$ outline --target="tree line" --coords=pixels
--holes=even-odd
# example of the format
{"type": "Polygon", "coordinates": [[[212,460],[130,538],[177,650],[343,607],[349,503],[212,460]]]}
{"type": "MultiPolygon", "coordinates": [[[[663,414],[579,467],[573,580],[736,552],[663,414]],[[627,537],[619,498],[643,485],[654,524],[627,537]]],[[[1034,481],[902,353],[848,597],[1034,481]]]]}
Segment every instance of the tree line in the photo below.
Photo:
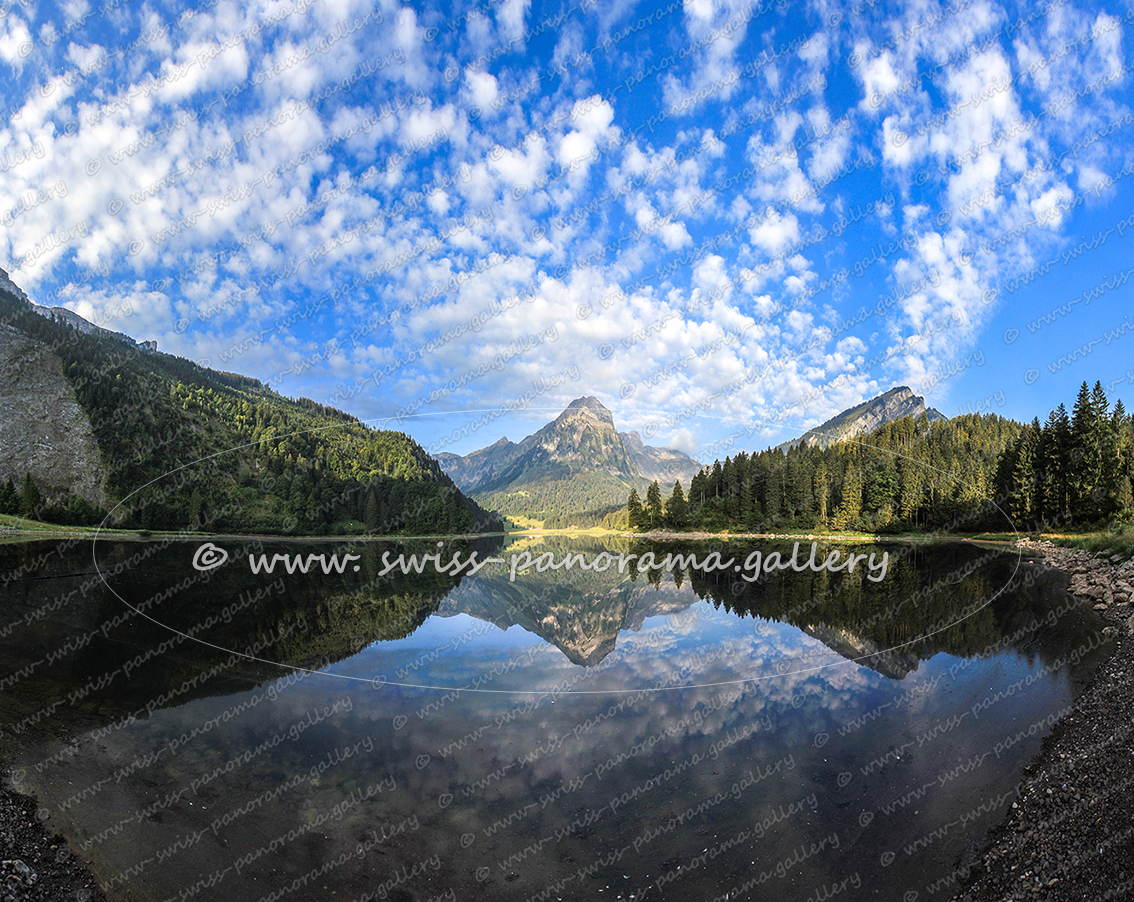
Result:
{"type": "MultiPolygon", "coordinates": [[[[464,496],[424,449],[403,433],[368,428],[352,416],[308,399],[286,399],[253,378],[211,370],[174,355],[146,353],[109,334],[83,334],[69,324],[42,316],[14,298],[0,298],[0,319],[54,350],[89,422],[108,472],[104,486],[112,505],[119,502],[111,525],[136,528],[312,534],[340,533],[445,534],[501,529],[501,522],[464,496]]],[[[28,475],[20,487],[0,487],[0,508],[50,522],[94,525],[108,513],[74,497],[66,487],[39,485],[28,475]]]]}
{"type": "Polygon", "coordinates": [[[1041,426],[1038,418],[1026,425],[992,414],[972,414],[930,422],[927,416],[904,418],[884,425],[864,439],[843,441],[825,448],[801,445],[786,450],[775,448],[756,453],[741,452],[696,473],[685,492],[678,480],[665,500],[657,480],[647,489],[645,499],[631,490],[623,513],[631,531],[680,530],[763,532],[780,529],[886,532],[933,530],[1007,530],[1009,517],[1018,530],[1033,530],[1067,524],[1086,525],[1134,520],[1134,420],[1119,401],[1111,409],[1100,381],[1091,390],[1084,381],[1070,415],[1061,403],[1041,426]]]}

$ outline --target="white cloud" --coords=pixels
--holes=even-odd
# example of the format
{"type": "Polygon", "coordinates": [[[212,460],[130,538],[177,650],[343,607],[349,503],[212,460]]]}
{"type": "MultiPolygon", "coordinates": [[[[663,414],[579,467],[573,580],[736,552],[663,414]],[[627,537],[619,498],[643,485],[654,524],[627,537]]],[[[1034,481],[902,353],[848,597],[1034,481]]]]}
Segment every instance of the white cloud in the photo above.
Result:
{"type": "Polygon", "coordinates": [[[31,49],[31,36],[26,23],[22,17],[10,12],[4,17],[4,21],[0,27],[0,59],[19,71],[23,66],[26,58],[26,52],[31,49]]]}

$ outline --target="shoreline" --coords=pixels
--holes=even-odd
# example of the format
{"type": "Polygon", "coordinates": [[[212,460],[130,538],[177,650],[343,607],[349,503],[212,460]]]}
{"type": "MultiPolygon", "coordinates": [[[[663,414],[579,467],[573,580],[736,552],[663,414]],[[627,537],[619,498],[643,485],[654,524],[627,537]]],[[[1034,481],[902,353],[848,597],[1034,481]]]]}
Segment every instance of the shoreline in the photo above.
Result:
{"type": "MultiPolygon", "coordinates": [[[[1083,551],[1024,540],[1015,544],[1023,551],[1038,553],[1044,565],[1068,574],[1070,593],[1096,609],[1107,625],[1103,632],[1117,640],[1114,650],[1075,699],[1071,713],[1057,723],[1021,776],[1021,792],[1004,819],[985,836],[974,859],[959,866],[954,873],[957,881],[953,902],[997,902],[1032,899],[1054,902],[1080,902],[1085,899],[1118,900],[1134,896],[1134,683],[1134,559],[1107,560],[1083,551]]],[[[14,787],[5,761],[0,758],[0,881],[18,882],[20,902],[47,902],[68,897],[86,902],[108,902],[94,873],[58,833],[50,833],[36,816],[37,802],[14,787]]]]}
{"type": "Polygon", "coordinates": [[[991,829],[974,861],[962,864],[955,873],[959,879],[953,902],[1006,902],[1010,900],[1042,900],[1046,902],[1081,902],[1085,900],[1125,900],[1134,896],[1134,680],[1134,561],[1116,553],[1109,559],[1084,551],[1024,540],[1019,547],[1040,553],[1044,565],[1068,574],[1068,591],[1095,609],[1106,623],[1103,633],[1117,640],[1115,648],[1075,699],[1070,713],[1057,722],[1021,775],[1020,794],[999,825],[991,829]]]}
{"type": "Polygon", "coordinates": [[[4,765],[0,781],[0,884],[19,902],[58,902],[65,899],[77,902],[108,902],[100,884],[90,867],[67,842],[63,836],[49,831],[37,817],[37,801],[13,788],[9,768],[4,765]]]}

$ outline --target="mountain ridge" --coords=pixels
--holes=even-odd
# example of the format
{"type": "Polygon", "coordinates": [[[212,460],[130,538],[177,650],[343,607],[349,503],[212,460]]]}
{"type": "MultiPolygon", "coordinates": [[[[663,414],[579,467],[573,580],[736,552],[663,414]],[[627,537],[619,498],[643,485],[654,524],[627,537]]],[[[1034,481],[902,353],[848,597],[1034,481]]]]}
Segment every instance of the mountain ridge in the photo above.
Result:
{"type": "Polygon", "coordinates": [[[116,527],[305,534],[446,534],[501,530],[502,524],[465,496],[419,444],[403,433],[368,428],[352,415],[305,398],[287,399],[254,378],[212,370],[175,355],[158,353],[126,336],[89,324],[77,314],[47,316],[0,270],[0,478],[5,512],[70,525],[95,525],[110,512],[116,527]],[[6,485],[20,483],[19,498],[6,485]]]}
{"type": "Polygon", "coordinates": [[[885,424],[908,416],[919,417],[926,414],[931,422],[948,418],[933,408],[926,407],[923,396],[914,395],[909,386],[898,386],[839,413],[796,438],[780,444],[777,448],[785,451],[802,445],[824,448],[836,443],[873,432],[885,424]]]}
{"type": "Polygon", "coordinates": [[[676,479],[687,484],[703,465],[679,451],[646,446],[637,432],[619,433],[612,412],[595,397],[588,395],[574,399],[552,420],[517,443],[502,438],[491,445],[463,456],[449,453],[437,454],[436,459],[459,487],[481,502],[506,514],[559,523],[587,523],[620,509],[630,488],[643,491],[655,478],[669,488],[676,479]]]}

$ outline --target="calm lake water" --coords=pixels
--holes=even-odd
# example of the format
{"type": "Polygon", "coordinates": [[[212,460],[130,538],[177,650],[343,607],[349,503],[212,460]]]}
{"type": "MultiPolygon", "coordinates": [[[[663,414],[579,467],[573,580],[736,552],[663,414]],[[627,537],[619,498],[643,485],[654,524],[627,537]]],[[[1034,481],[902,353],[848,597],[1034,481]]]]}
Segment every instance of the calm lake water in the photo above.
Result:
{"type": "Polygon", "coordinates": [[[208,573],[192,566],[199,542],[57,543],[0,545],[0,745],[18,787],[39,797],[42,817],[90,861],[111,898],[137,900],[697,899],[789,900],[940,898],[1011,804],[1024,766],[1105,652],[1097,617],[1065,596],[1063,579],[1010,552],[960,544],[867,546],[853,550],[889,554],[885,577],[780,569],[752,583],[733,571],[634,574],[580,569],[508,574],[511,554],[621,553],[720,552],[741,562],[754,550],[792,555],[792,542],[662,545],[578,541],[446,543],[442,554],[501,558],[472,575],[383,573],[382,556],[437,551],[437,544],[249,543],[216,539],[229,560],[208,573]],[[357,553],[343,572],[251,573],[248,556],[357,553]]]}

